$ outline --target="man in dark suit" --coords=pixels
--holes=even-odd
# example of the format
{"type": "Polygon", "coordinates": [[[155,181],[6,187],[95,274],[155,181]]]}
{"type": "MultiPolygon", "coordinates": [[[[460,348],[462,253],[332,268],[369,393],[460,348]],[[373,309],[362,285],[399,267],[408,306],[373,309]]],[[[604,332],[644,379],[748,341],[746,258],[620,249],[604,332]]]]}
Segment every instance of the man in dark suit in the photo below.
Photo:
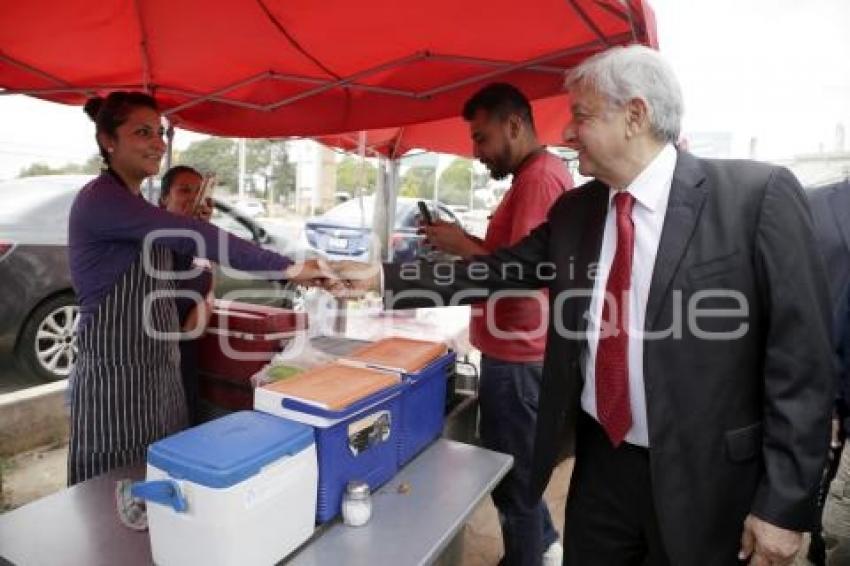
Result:
{"type": "Polygon", "coordinates": [[[825,262],[830,290],[830,294],[836,326],[838,324],[842,310],[840,306],[850,284],[850,178],[845,180],[810,190],[807,195],[814,223],[814,230],[817,242],[825,262]]]}
{"type": "Polygon", "coordinates": [[[842,442],[850,426],[850,373],[848,341],[850,337],[850,327],[848,323],[848,312],[850,297],[850,179],[808,191],[808,198],[814,222],[815,235],[827,269],[832,306],[834,335],[837,345],[839,373],[834,432],[829,461],[822,486],[819,504],[825,506],[823,514],[823,536],[819,527],[813,530],[808,555],[809,560],[815,565],[832,564],[841,564],[841,560],[850,560],[850,496],[844,496],[845,485],[850,486],[850,449],[845,445],[842,453],[842,442]],[[825,552],[824,539],[828,539],[829,552],[825,552]],[[828,553],[831,560],[825,560],[828,553]]]}
{"type": "Polygon", "coordinates": [[[549,211],[548,220],[517,245],[460,263],[384,265],[382,271],[345,264],[334,265],[341,282],[359,292],[384,285],[388,307],[422,306],[440,300],[467,301],[504,290],[549,288],[550,318],[535,445],[533,498],[543,491],[563,443],[575,440],[576,464],[566,508],[565,564],[585,566],[640,564],[723,565],[749,559],[752,564],[790,564],[799,548],[802,534],[816,523],[815,498],[828,444],[833,385],[830,361],[829,299],[823,269],[814,240],[809,212],[798,182],[786,169],[753,162],[702,160],[673,148],[681,127],[682,99],[676,78],[658,53],[641,46],[610,49],[582,63],[568,78],[573,117],[564,136],[578,153],[580,173],[595,179],[561,197],[549,211]]]}

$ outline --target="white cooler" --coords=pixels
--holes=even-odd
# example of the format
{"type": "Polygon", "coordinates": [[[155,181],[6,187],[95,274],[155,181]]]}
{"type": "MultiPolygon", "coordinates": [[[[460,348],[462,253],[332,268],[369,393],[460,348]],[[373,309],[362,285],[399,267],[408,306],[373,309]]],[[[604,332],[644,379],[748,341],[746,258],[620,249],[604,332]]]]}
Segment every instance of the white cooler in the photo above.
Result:
{"type": "Polygon", "coordinates": [[[241,411],[179,433],[152,444],[148,449],[147,481],[133,485],[133,494],[146,499],[153,560],[159,566],[194,564],[217,565],[268,565],[278,562],[307,539],[314,530],[318,474],[313,432],[311,427],[258,412],[241,411]]]}

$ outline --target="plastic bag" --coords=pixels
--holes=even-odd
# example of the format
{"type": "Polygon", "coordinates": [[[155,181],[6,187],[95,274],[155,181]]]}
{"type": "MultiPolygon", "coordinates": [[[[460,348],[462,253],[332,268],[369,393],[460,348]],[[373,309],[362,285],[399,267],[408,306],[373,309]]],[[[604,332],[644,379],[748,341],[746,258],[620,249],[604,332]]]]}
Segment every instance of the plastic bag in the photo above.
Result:
{"type": "Polygon", "coordinates": [[[292,340],[281,353],[275,355],[272,360],[251,378],[252,387],[258,387],[293,376],[302,371],[316,367],[335,360],[336,356],[322,351],[313,347],[310,340],[292,340]]]}

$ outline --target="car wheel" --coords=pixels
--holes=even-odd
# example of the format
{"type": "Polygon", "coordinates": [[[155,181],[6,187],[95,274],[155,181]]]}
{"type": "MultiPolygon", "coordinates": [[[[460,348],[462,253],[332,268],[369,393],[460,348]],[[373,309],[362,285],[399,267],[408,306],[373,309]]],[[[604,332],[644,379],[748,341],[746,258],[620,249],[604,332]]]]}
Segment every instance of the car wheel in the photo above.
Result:
{"type": "Polygon", "coordinates": [[[21,368],[44,381],[55,381],[68,377],[78,354],[76,333],[79,320],[79,308],[73,294],[66,293],[51,298],[39,305],[31,314],[24,326],[18,341],[16,352],[18,362],[21,368]]]}

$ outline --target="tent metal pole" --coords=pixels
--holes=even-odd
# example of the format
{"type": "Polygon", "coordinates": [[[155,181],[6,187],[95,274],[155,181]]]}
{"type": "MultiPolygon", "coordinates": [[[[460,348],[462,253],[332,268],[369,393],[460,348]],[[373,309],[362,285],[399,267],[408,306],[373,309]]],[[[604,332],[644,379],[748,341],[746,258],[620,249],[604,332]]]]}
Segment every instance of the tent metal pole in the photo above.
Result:
{"type": "MultiPolygon", "coordinates": [[[[513,64],[508,61],[491,60],[474,57],[446,54],[439,54],[435,53],[431,55],[431,59],[438,61],[496,67],[504,67],[513,64]]],[[[529,70],[543,73],[556,74],[562,74],[567,70],[562,67],[542,65],[533,65],[526,68],[529,70]]]]}
{"type": "Polygon", "coordinates": [[[427,52],[419,52],[412,55],[382,64],[353,74],[338,80],[330,82],[324,85],[281,100],[268,106],[269,111],[277,108],[326,91],[338,87],[346,86],[361,78],[374,74],[380,73],[389,69],[422,60],[428,57],[427,52]]]}
{"type": "Polygon", "coordinates": [[[27,72],[59,85],[63,85],[70,86],[69,83],[24,63],[18,61],[0,53],[0,60],[27,72]]]}
{"type": "MultiPolygon", "coordinates": [[[[514,71],[526,69],[537,64],[572,55],[580,54],[585,52],[598,50],[601,46],[599,41],[594,41],[572,48],[552,53],[510,65],[448,84],[419,93],[419,98],[426,98],[465,86],[469,84],[472,84],[514,71]]],[[[632,34],[621,34],[625,39],[629,38],[632,34]]],[[[565,68],[564,71],[569,70],[565,68]]]]}
{"type": "Polygon", "coordinates": [[[34,89],[6,90],[0,91],[0,95],[11,95],[18,94],[39,96],[40,95],[45,95],[66,93],[73,94],[80,94],[88,97],[94,91],[132,90],[138,90],[142,85],[134,84],[132,85],[108,85],[110,86],[95,85],[87,87],[62,87],[34,89]]]}
{"type": "Polygon", "coordinates": [[[165,171],[169,170],[172,166],[173,160],[173,142],[175,134],[175,130],[172,122],[166,118],[165,118],[167,122],[166,135],[167,146],[166,150],[165,161],[165,171]]]}
{"type": "Polygon", "coordinates": [[[140,0],[135,0],[134,3],[139,29],[141,39],[139,44],[142,67],[143,90],[150,95],[152,92],[150,64],[150,60],[148,52],[148,43],[147,32],[142,13],[142,9],[140,0]]]}
{"type": "Polygon", "coordinates": [[[577,0],[567,0],[567,3],[571,6],[588,29],[593,32],[606,47],[610,46],[611,44],[604,34],[595,23],[579,5],[577,0]]]}
{"type": "Polygon", "coordinates": [[[397,202],[399,186],[399,176],[400,162],[398,158],[388,159],[386,165],[386,189],[388,206],[386,215],[387,221],[387,238],[388,244],[386,248],[385,258],[387,262],[392,262],[394,251],[391,244],[395,223],[396,202],[397,202]]]}
{"type": "MultiPolygon", "coordinates": [[[[212,102],[259,111],[265,111],[265,105],[229,99],[217,96],[213,96],[206,99],[212,102]]],[[[191,98],[203,96],[199,93],[190,91],[184,89],[180,89],[168,87],[161,87],[157,86],[157,91],[162,93],[173,94],[191,98]]]]}
{"type": "Polygon", "coordinates": [[[169,114],[175,113],[190,107],[195,106],[212,98],[226,93],[244,86],[246,86],[263,79],[271,76],[270,71],[265,71],[227,86],[223,88],[185,103],[168,110],[164,113],[169,114]]]}
{"type": "MultiPolygon", "coordinates": [[[[404,97],[413,98],[417,98],[417,92],[387,87],[354,83],[349,83],[345,85],[347,88],[404,97]]],[[[277,73],[273,73],[272,79],[284,82],[297,82],[321,85],[327,85],[336,86],[331,83],[336,83],[339,81],[331,81],[326,79],[322,79],[277,73]]]]}

